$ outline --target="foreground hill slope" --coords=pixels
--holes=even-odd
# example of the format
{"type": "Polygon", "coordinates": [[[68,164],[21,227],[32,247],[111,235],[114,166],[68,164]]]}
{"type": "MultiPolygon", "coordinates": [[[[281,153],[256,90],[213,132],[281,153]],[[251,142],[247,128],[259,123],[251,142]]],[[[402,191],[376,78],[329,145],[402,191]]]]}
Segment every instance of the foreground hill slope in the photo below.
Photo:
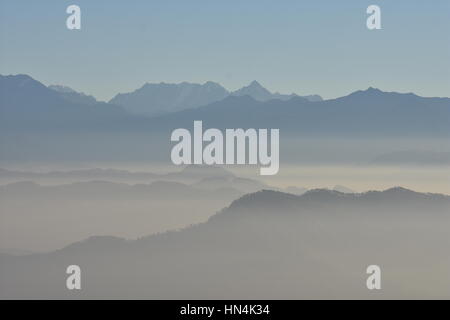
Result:
{"type": "Polygon", "coordinates": [[[417,193],[403,188],[395,188],[380,192],[369,192],[362,194],[347,194],[326,190],[312,190],[301,196],[272,191],[262,191],[242,197],[204,223],[179,231],[155,235],[131,241],[112,237],[93,237],[48,254],[33,255],[21,257],[2,256],[0,260],[0,297],[5,298],[148,298],[152,299],[165,298],[256,298],[450,298],[448,270],[450,266],[448,229],[450,225],[450,197],[436,194],[417,193]],[[375,293],[365,289],[366,267],[372,264],[378,264],[383,270],[383,290],[375,293]],[[73,292],[65,289],[65,268],[71,264],[80,265],[82,272],[82,291],[73,292]]]}

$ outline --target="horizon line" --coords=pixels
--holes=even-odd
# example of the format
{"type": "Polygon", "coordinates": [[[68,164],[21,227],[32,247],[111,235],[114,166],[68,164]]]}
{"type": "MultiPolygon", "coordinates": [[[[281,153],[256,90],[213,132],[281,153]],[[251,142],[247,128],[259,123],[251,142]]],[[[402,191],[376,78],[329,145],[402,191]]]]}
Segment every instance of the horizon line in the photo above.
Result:
{"type": "Polygon", "coordinates": [[[371,85],[365,89],[356,89],[346,94],[333,97],[324,97],[321,93],[299,94],[295,92],[287,93],[283,93],[279,91],[272,91],[262,84],[257,80],[253,80],[249,83],[242,86],[235,90],[229,89],[219,82],[211,80],[207,80],[202,82],[191,82],[186,80],[179,82],[167,82],[163,81],[157,82],[145,82],[139,87],[131,91],[115,93],[111,98],[104,100],[99,99],[95,94],[75,89],[72,86],[62,83],[53,82],[48,84],[27,73],[7,74],[0,73],[0,77],[9,77],[26,76],[42,84],[48,88],[51,86],[61,86],[69,88],[78,93],[93,97],[96,101],[108,103],[115,97],[120,94],[127,94],[132,93],[148,84],[156,84],[179,85],[183,84],[204,85],[208,83],[213,83],[218,85],[225,89],[230,94],[231,94],[243,88],[248,87],[255,82],[262,87],[267,90],[272,94],[295,95],[299,97],[312,96],[316,95],[321,97],[323,101],[332,100],[348,96],[354,93],[367,91],[373,89],[385,93],[412,94],[419,97],[428,98],[444,98],[450,99],[450,96],[426,96],[420,95],[412,91],[402,92],[404,91],[387,91],[386,89],[382,89],[378,86],[371,85]]]}

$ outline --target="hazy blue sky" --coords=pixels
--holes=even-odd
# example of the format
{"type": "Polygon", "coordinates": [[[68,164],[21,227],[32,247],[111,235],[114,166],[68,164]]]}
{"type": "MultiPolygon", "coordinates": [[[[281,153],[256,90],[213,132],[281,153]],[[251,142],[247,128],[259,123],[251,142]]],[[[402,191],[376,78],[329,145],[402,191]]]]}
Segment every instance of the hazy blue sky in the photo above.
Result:
{"type": "Polygon", "coordinates": [[[426,96],[450,96],[450,0],[421,1],[353,0],[338,1],[242,0],[117,1],[97,0],[42,0],[36,1],[0,0],[1,37],[0,42],[0,74],[26,73],[47,84],[64,84],[102,99],[109,99],[116,93],[134,90],[146,82],[203,82],[210,80],[218,82],[230,89],[237,89],[255,79],[272,91],[303,94],[317,93],[327,98],[343,95],[355,90],[372,86],[389,91],[413,92],[426,96]],[[66,29],[66,7],[71,4],[80,5],[82,12],[82,28],[79,32],[66,29]],[[366,7],[371,4],[380,5],[382,12],[382,30],[369,31],[366,27],[366,7]]]}

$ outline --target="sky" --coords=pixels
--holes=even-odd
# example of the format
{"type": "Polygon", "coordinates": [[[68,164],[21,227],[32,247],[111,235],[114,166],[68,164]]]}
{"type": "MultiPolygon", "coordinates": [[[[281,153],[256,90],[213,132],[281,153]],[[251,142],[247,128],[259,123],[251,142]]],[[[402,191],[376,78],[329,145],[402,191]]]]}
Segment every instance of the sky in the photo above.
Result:
{"type": "Polygon", "coordinates": [[[147,82],[162,82],[177,83],[185,81],[200,83],[215,81],[232,91],[256,80],[273,92],[321,95],[325,98],[333,98],[372,86],[387,91],[412,92],[424,96],[450,96],[450,0],[421,1],[417,0],[348,0],[344,1],[240,0],[149,0],[118,1],[96,0],[43,0],[35,1],[13,0],[0,0],[0,74],[27,74],[47,85],[62,84],[92,95],[102,100],[110,100],[116,93],[133,91],[147,82]],[[66,8],[73,3],[81,7],[81,30],[68,30],[66,26],[66,8]],[[381,30],[368,30],[366,26],[366,9],[371,3],[381,7],[381,30]]]}

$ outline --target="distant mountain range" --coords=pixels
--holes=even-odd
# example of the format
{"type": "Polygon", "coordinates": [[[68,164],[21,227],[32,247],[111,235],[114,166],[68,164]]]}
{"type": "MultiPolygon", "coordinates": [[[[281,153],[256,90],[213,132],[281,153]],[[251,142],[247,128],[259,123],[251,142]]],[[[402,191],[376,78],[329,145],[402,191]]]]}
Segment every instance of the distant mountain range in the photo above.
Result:
{"type": "Polygon", "coordinates": [[[104,169],[100,168],[42,172],[24,171],[9,170],[0,168],[0,184],[24,181],[32,181],[44,184],[56,184],[77,182],[104,181],[130,183],[146,183],[159,180],[179,182],[179,183],[192,184],[201,188],[215,189],[225,187],[231,184],[242,185],[244,189],[240,191],[251,192],[269,187],[255,180],[239,178],[231,172],[219,166],[209,166],[189,165],[182,168],[166,173],[156,173],[140,171],[133,171],[113,169],[104,169]],[[247,190],[250,186],[254,186],[256,189],[247,190]]]}
{"type": "MultiPolygon", "coordinates": [[[[108,183],[120,185],[127,184],[138,184],[142,186],[149,183],[173,182],[183,185],[187,185],[196,189],[201,189],[210,191],[215,190],[221,190],[230,191],[238,193],[250,193],[265,189],[266,190],[275,190],[300,195],[309,190],[304,187],[290,186],[283,189],[268,185],[258,180],[240,177],[225,168],[217,166],[195,165],[188,165],[180,170],[164,173],[156,173],[140,171],[133,171],[113,169],[104,169],[98,168],[61,171],[38,172],[9,170],[0,168],[0,191],[26,191],[40,185],[49,185],[58,186],[71,184],[80,185],[92,183],[97,187],[101,189],[103,183],[108,183]]],[[[354,193],[354,191],[342,185],[336,185],[331,189],[344,193],[354,193]]]]}
{"type": "Polygon", "coordinates": [[[21,251],[42,252],[55,250],[80,239],[95,235],[112,235],[131,238],[163,232],[168,230],[182,228],[188,225],[205,221],[213,214],[245,193],[231,186],[216,186],[216,188],[207,188],[171,181],[156,180],[149,183],[131,184],[91,180],[93,181],[69,183],[57,185],[42,185],[29,181],[23,181],[0,186],[0,201],[2,205],[0,232],[1,236],[0,253],[5,253],[5,249],[16,249],[21,251]],[[65,230],[69,224],[71,230],[65,230]]]}
{"type": "MultiPolygon", "coordinates": [[[[87,95],[75,93],[70,89],[58,87],[48,87],[26,75],[0,76],[0,143],[2,147],[1,158],[13,161],[20,159],[110,159],[139,161],[143,158],[166,162],[170,146],[167,139],[174,128],[192,128],[193,120],[203,120],[203,128],[280,128],[281,148],[289,147],[288,138],[295,142],[293,153],[298,152],[300,143],[306,139],[342,139],[346,141],[366,139],[386,139],[390,143],[399,140],[430,139],[447,141],[450,136],[450,98],[423,98],[412,93],[385,92],[375,88],[357,91],[336,99],[313,101],[297,96],[284,96],[269,100],[266,90],[256,83],[228,95],[221,100],[199,107],[194,108],[195,103],[190,104],[188,109],[152,117],[131,113],[124,107],[110,103],[96,102],[87,95]],[[253,90],[255,99],[245,93],[253,90]],[[152,148],[161,152],[151,152],[152,148]]],[[[189,92],[205,91],[210,86],[213,93],[218,87],[210,82],[204,85],[185,85],[189,92]]],[[[403,141],[389,147],[393,151],[408,148],[403,141]]],[[[438,148],[430,148],[431,152],[448,152],[448,147],[445,143],[438,148]]],[[[333,151],[331,155],[318,154],[315,158],[334,157],[338,154],[333,151]]],[[[178,85],[164,85],[170,93],[178,85]]],[[[147,85],[156,92],[159,85],[147,85]]],[[[172,94],[168,94],[168,101],[172,101],[172,94]]],[[[369,143],[365,142],[364,147],[370,148],[369,143]]],[[[370,158],[377,156],[373,153],[370,158]]]]}
{"type": "Polygon", "coordinates": [[[20,131],[26,128],[31,131],[34,130],[46,130],[52,128],[59,130],[71,129],[80,130],[84,128],[91,128],[99,127],[103,128],[116,124],[118,120],[123,121],[129,116],[123,108],[102,102],[96,102],[88,97],[80,98],[81,95],[59,87],[51,89],[39,82],[26,75],[14,75],[6,76],[0,75],[0,125],[4,131],[20,131]]]}
{"type": "Polygon", "coordinates": [[[133,92],[119,94],[109,101],[110,103],[120,105],[130,112],[136,114],[153,116],[206,105],[212,102],[221,100],[229,95],[228,91],[218,84],[213,82],[207,82],[203,85],[184,82],[179,84],[165,84],[167,83],[152,84],[148,83],[133,92]]]}
{"type": "MultiPolygon", "coordinates": [[[[255,96],[263,100],[267,98],[265,89],[255,82],[221,100],[201,107],[175,112],[154,118],[145,118],[129,114],[124,108],[111,103],[99,103],[84,95],[78,95],[69,89],[59,87],[50,89],[27,75],[16,76],[0,76],[1,109],[0,130],[6,131],[11,130],[31,131],[35,129],[50,131],[55,129],[59,131],[69,130],[98,131],[109,130],[119,132],[124,131],[157,131],[167,135],[175,128],[190,128],[194,120],[203,120],[204,127],[227,128],[279,128],[285,136],[287,133],[315,135],[369,135],[382,136],[395,134],[399,135],[444,136],[448,137],[450,133],[450,98],[424,98],[411,93],[406,94],[387,92],[372,88],[335,99],[312,102],[305,98],[295,96],[287,100],[279,100],[259,101],[244,93],[249,91],[260,92],[255,96]],[[82,103],[83,98],[89,102],[82,103]]],[[[170,88],[196,88],[201,91],[209,87],[218,88],[214,83],[206,83],[201,90],[199,85],[161,85],[170,88]]],[[[154,90],[160,85],[147,85],[154,90]]],[[[195,104],[187,104],[191,107],[195,104]]]]}
{"type": "Polygon", "coordinates": [[[378,264],[384,271],[382,280],[390,285],[378,294],[378,298],[449,298],[450,279],[447,275],[450,262],[448,255],[448,237],[450,197],[444,195],[419,193],[398,187],[379,192],[373,191],[361,194],[348,194],[327,190],[311,190],[300,196],[267,190],[245,195],[203,223],[181,230],[130,240],[107,236],[96,236],[47,254],[36,254],[18,257],[5,254],[0,257],[0,298],[91,298],[214,299],[335,298],[373,298],[373,293],[365,288],[367,265],[378,264]],[[80,265],[82,272],[82,290],[77,292],[65,290],[65,269],[72,264],[80,265]]]}
{"type": "MultiPolygon", "coordinates": [[[[109,101],[110,103],[122,106],[128,111],[135,114],[154,116],[193,108],[207,105],[214,102],[222,100],[228,96],[242,96],[247,95],[258,101],[267,101],[272,99],[287,100],[298,95],[293,94],[289,95],[285,95],[277,93],[272,93],[255,81],[245,87],[233,92],[230,92],[217,83],[209,81],[203,84],[196,84],[185,82],[178,84],[169,84],[165,83],[153,84],[147,83],[140,88],[132,92],[119,94],[109,101]]],[[[311,95],[304,97],[311,101],[319,101],[323,99],[317,95],[311,95]]]]}
{"type": "Polygon", "coordinates": [[[357,91],[349,95],[335,99],[313,102],[300,97],[295,97],[286,101],[272,100],[264,102],[257,101],[249,96],[236,97],[232,96],[206,106],[162,116],[154,120],[152,128],[170,128],[191,128],[194,120],[203,120],[203,127],[222,128],[279,128],[283,136],[321,137],[328,136],[353,138],[358,137],[410,137],[415,136],[428,137],[433,136],[450,137],[450,98],[424,98],[411,93],[406,94],[391,92],[386,92],[373,88],[357,91]]]}
{"type": "Polygon", "coordinates": [[[290,94],[281,94],[277,92],[272,93],[261,85],[261,84],[256,81],[252,81],[249,85],[230,93],[230,95],[235,96],[249,96],[258,101],[262,102],[272,100],[280,100],[285,101],[295,97],[301,97],[306,99],[312,102],[323,101],[322,97],[318,95],[312,95],[300,96],[294,93],[290,94]]]}
{"type": "Polygon", "coordinates": [[[197,168],[189,166],[179,171],[162,174],[154,174],[143,172],[130,172],[122,170],[103,170],[99,169],[41,173],[0,170],[0,201],[2,208],[0,231],[2,238],[0,245],[0,252],[28,249],[35,252],[54,250],[79,239],[94,235],[108,234],[132,238],[179,228],[195,223],[203,222],[213,214],[247,192],[253,192],[270,187],[255,180],[238,178],[226,170],[216,167],[197,168]],[[69,223],[71,229],[60,233],[69,223]],[[75,216],[78,223],[71,224],[75,216]],[[16,182],[4,184],[7,180],[16,182]],[[52,225],[52,229],[48,231],[48,225],[52,225]]]}
{"type": "Polygon", "coordinates": [[[78,92],[69,87],[65,86],[57,85],[51,85],[47,87],[59,93],[61,97],[65,98],[67,101],[78,104],[90,105],[94,105],[98,103],[99,103],[93,96],[84,94],[85,93],[78,92]]]}

